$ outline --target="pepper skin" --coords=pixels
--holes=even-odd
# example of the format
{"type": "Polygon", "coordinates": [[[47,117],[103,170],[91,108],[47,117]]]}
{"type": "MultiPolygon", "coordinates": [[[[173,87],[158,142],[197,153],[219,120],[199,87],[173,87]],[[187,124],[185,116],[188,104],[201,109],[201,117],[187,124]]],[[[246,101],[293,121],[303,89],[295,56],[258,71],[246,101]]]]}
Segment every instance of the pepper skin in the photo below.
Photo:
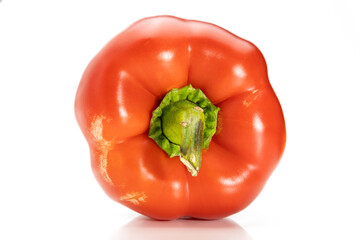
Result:
{"type": "Polygon", "coordinates": [[[135,23],[111,40],[91,61],[83,75],[77,93],[75,103],[76,118],[90,146],[92,169],[97,180],[108,195],[114,200],[144,215],[157,219],[169,220],[187,216],[202,219],[216,219],[225,217],[238,212],[250,204],[260,192],[279,161],[284,150],[286,137],[284,119],[281,107],[268,79],[266,63],[262,54],[253,44],[213,24],[167,16],[157,16],[143,19],[135,23]],[[215,106],[220,108],[218,115],[217,129],[208,148],[202,150],[202,164],[198,175],[194,178],[177,157],[171,158],[148,136],[149,126],[152,112],[171,89],[184,87],[189,84],[202,91],[215,106]]]}

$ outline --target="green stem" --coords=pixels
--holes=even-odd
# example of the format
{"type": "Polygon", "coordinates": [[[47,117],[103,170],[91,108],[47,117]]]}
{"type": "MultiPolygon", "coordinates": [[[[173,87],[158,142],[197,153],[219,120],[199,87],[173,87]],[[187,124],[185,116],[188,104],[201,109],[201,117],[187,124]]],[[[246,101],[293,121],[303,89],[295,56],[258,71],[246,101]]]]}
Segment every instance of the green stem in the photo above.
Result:
{"type": "Polygon", "coordinates": [[[219,109],[213,105],[199,89],[194,89],[189,85],[179,89],[173,89],[164,97],[158,108],[154,110],[150,125],[149,133],[149,137],[153,139],[170,157],[179,156],[182,163],[186,166],[188,170],[193,176],[197,176],[200,169],[202,157],[202,149],[207,149],[212,138],[216,130],[217,116],[219,109]]]}
{"type": "Polygon", "coordinates": [[[163,110],[162,121],[163,134],[173,143],[180,145],[180,159],[192,175],[192,176],[196,176],[200,168],[204,125],[204,114],[202,109],[195,104],[187,100],[182,100],[169,105],[163,110]]]}
{"type": "Polygon", "coordinates": [[[197,176],[198,172],[200,169],[201,164],[203,135],[204,122],[200,119],[194,118],[193,120],[190,114],[186,117],[190,120],[190,124],[184,121],[182,128],[180,148],[180,159],[182,163],[186,166],[188,170],[193,176],[197,176]]]}

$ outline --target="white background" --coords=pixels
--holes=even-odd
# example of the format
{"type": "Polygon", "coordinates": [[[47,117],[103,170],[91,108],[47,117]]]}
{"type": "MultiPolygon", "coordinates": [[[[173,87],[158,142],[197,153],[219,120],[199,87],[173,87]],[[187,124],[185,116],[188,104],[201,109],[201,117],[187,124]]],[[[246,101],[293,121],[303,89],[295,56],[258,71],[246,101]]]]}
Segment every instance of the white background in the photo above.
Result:
{"type": "Polygon", "coordinates": [[[4,0],[0,4],[0,210],[0,239],[245,239],[360,239],[358,228],[360,224],[360,150],[360,16],[360,6],[358,1],[174,1],[102,1],[80,0],[76,1],[4,0]],[[224,220],[216,221],[187,221],[157,222],[151,221],[112,201],[104,194],[92,175],[87,144],[75,121],[73,106],[77,85],[86,66],[93,56],[114,36],[136,20],[146,17],[161,14],[167,14],[185,18],[212,22],[256,44],[264,54],[268,64],[270,80],[282,104],[287,125],[287,145],[282,160],[260,195],[247,209],[224,220]]]}

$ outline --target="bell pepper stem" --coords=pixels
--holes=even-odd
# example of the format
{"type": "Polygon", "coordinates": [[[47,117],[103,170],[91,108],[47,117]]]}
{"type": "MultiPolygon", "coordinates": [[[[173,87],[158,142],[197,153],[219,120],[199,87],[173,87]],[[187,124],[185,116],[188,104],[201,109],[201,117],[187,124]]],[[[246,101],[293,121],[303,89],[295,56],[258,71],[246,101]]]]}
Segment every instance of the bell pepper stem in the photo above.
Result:
{"type": "Polygon", "coordinates": [[[149,137],[153,139],[158,145],[162,149],[167,153],[170,158],[179,156],[182,163],[185,165],[192,176],[197,176],[201,167],[202,153],[202,149],[208,149],[211,139],[216,132],[217,120],[217,116],[220,109],[211,103],[210,101],[200,89],[194,89],[191,84],[179,89],[173,89],[166,94],[157,108],[153,111],[149,131],[149,137]]]}
{"type": "Polygon", "coordinates": [[[189,112],[185,112],[184,118],[189,120],[181,123],[182,127],[181,132],[180,155],[181,162],[185,165],[192,176],[197,176],[201,165],[202,148],[203,134],[203,130],[204,124],[201,118],[193,117],[189,112]]]}

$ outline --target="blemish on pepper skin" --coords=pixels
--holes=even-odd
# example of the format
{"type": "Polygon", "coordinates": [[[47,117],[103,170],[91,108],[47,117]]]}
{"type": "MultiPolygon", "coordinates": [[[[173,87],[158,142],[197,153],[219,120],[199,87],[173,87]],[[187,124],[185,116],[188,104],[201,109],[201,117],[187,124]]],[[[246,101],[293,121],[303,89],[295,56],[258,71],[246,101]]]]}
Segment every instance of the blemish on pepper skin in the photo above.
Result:
{"type": "Polygon", "coordinates": [[[91,120],[90,132],[97,146],[99,153],[99,159],[100,165],[99,163],[100,172],[106,182],[111,183],[113,183],[112,182],[107,172],[107,156],[109,151],[112,147],[112,142],[108,141],[103,138],[103,119],[105,119],[105,117],[101,115],[94,115],[92,122],[91,120]]]}
{"type": "Polygon", "coordinates": [[[258,92],[260,91],[256,89],[254,90],[243,100],[243,104],[247,107],[249,107],[252,103],[259,95],[260,92],[258,92]]]}
{"type": "Polygon", "coordinates": [[[140,192],[130,192],[132,193],[127,193],[127,194],[121,197],[120,198],[121,201],[127,201],[135,205],[139,205],[140,203],[145,202],[147,197],[145,193],[144,192],[138,193],[140,192]]]}

